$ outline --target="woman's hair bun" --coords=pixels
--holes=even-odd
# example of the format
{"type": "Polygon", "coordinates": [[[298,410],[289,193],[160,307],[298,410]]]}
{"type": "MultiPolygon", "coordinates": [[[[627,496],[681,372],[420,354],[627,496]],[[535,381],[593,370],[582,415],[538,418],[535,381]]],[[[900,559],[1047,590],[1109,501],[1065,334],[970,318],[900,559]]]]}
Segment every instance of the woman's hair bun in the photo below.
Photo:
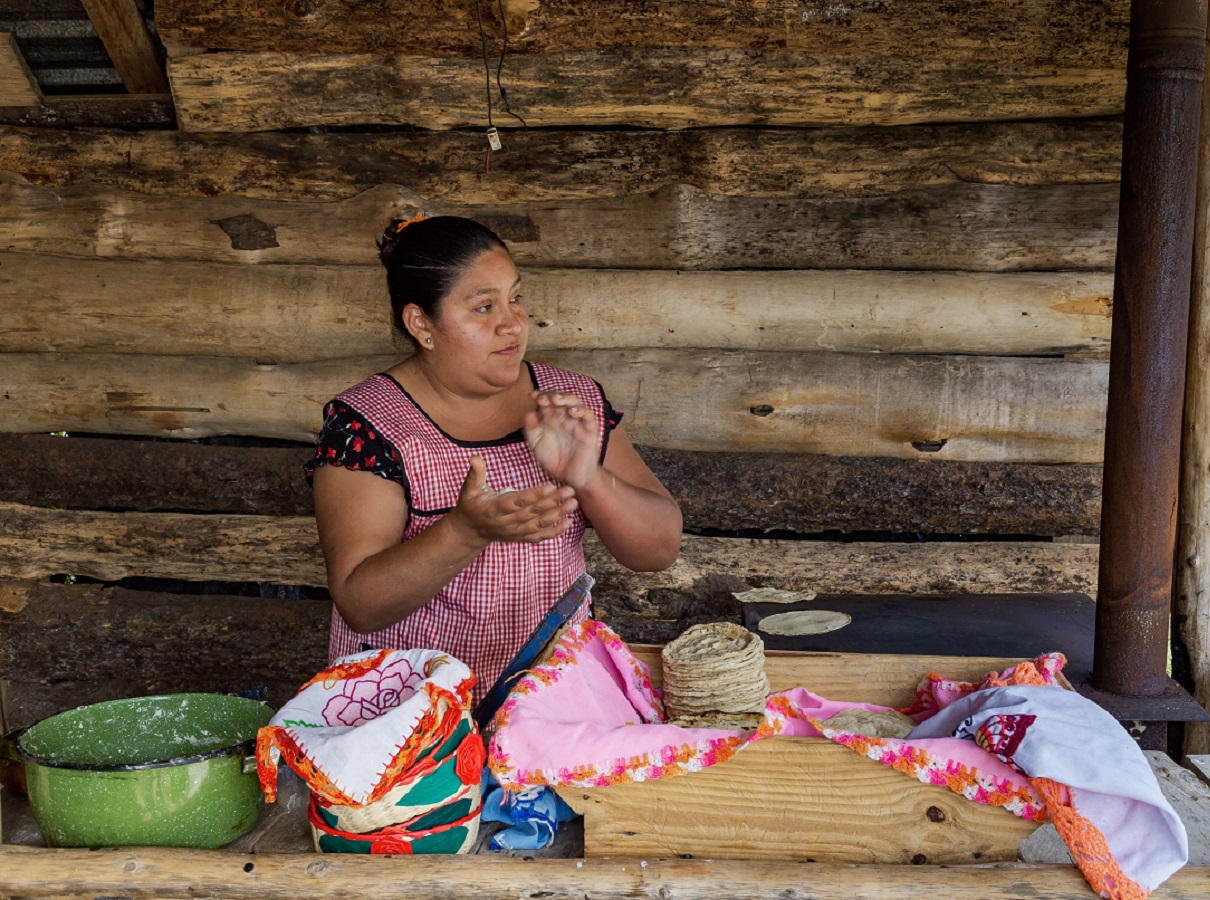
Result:
{"type": "Polygon", "coordinates": [[[387,265],[391,257],[398,246],[402,232],[409,226],[426,219],[426,215],[421,211],[410,219],[406,220],[393,218],[386,228],[378,244],[380,252],[380,259],[384,265],[387,265]]]}

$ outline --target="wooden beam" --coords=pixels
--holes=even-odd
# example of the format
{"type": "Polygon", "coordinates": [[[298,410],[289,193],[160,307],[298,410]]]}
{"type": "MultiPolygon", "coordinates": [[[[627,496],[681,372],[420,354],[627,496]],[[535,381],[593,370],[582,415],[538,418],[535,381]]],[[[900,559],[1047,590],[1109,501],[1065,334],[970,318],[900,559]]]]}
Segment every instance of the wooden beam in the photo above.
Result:
{"type": "MultiPolygon", "coordinates": [[[[1094,593],[1097,549],[1096,545],[1025,542],[847,543],[706,538],[685,535],[679,561],[661,573],[633,573],[615,564],[594,538],[585,544],[590,570],[597,579],[596,595],[643,599],[652,590],[691,590],[710,575],[725,575],[760,586],[843,594],[1094,593]]],[[[13,578],[36,579],[68,573],[109,581],[136,576],[201,581],[254,582],[325,587],[326,576],[313,518],[96,512],[40,509],[0,502],[0,570],[13,578]]]]}
{"type": "MultiPolygon", "coordinates": [[[[279,704],[293,695],[300,683],[257,681],[255,672],[250,670],[244,678],[233,667],[231,672],[218,682],[201,680],[180,669],[163,670],[148,678],[125,676],[107,679],[90,679],[85,670],[76,681],[45,681],[23,680],[21,672],[8,672],[0,682],[0,689],[5,699],[3,720],[0,724],[7,729],[25,727],[57,713],[89,704],[130,697],[199,691],[204,692],[231,693],[266,687],[271,703],[279,704]]],[[[26,843],[13,839],[8,832],[4,836],[6,843],[26,843]]],[[[5,774],[0,764],[0,778],[5,774]]]]}
{"type": "MultiPolygon", "coordinates": [[[[1028,355],[1090,354],[1108,351],[1113,277],[1107,272],[979,274],[869,271],[701,272],[534,269],[525,271],[524,300],[530,319],[529,345],[533,350],[724,347],[731,350],[1028,355]]],[[[50,268],[40,254],[0,253],[0,352],[99,352],[244,357],[266,362],[296,362],[397,353],[383,268],[285,265],[246,267],[183,261],[63,259],[50,268]],[[307,315],[296,314],[300,298],[306,298],[307,315]]]]}
{"type": "Polygon", "coordinates": [[[130,94],[165,94],[170,92],[166,75],[145,23],[134,0],[82,0],[84,7],[124,84],[130,94]]]}
{"type": "MultiPolygon", "coordinates": [[[[491,855],[390,857],[347,854],[254,854],[150,848],[85,850],[62,850],[0,846],[0,892],[19,897],[80,896],[121,896],[183,900],[200,895],[245,900],[292,900],[302,895],[319,900],[340,900],[351,895],[371,895],[388,900],[425,896],[440,900],[508,900],[533,896],[536,886],[556,897],[580,897],[700,900],[721,895],[738,900],[780,900],[810,884],[810,893],[821,900],[921,900],[938,897],[976,896],[988,900],[1014,900],[1026,895],[1037,900],[1087,900],[1088,885],[1074,866],[1001,864],[986,866],[934,866],[864,865],[697,859],[523,859],[491,855]]],[[[1163,900],[1202,900],[1210,890],[1210,867],[1185,867],[1164,883],[1163,900]]]]}
{"type": "MultiPolygon", "coordinates": [[[[37,106],[0,106],[0,126],[30,126],[40,129],[82,128],[167,129],[175,128],[176,120],[171,96],[167,94],[155,95],[56,95],[44,97],[37,106]]],[[[41,130],[46,137],[53,139],[56,135],[41,130]]],[[[75,132],[72,136],[73,140],[85,132],[75,132]]]]}
{"type": "MultiPolygon", "coordinates": [[[[771,691],[778,692],[806,686],[819,695],[834,700],[857,701],[885,706],[903,708],[917,701],[916,689],[922,679],[934,672],[950,680],[980,682],[990,673],[999,673],[1021,660],[999,657],[912,655],[765,650],[765,668],[771,691]]],[[[652,683],[657,688],[663,686],[661,654],[664,645],[629,643],[635,658],[648,667],[652,683]]]]}
{"type": "MultiPolygon", "coordinates": [[[[665,129],[709,126],[898,125],[926,122],[958,122],[1116,115],[1124,108],[1125,68],[1099,59],[1075,66],[1000,67],[995,56],[979,55],[972,59],[828,56],[777,50],[628,48],[613,50],[558,51],[510,60],[506,85],[511,105],[531,127],[623,125],[665,129]]],[[[322,55],[247,51],[210,53],[169,60],[168,71],[183,130],[249,132],[301,126],[387,124],[439,129],[486,126],[482,59],[357,53],[322,55]]]]}
{"type": "Polygon", "coordinates": [[[1016,861],[1019,843],[1039,826],[999,808],[973,803],[943,785],[924,784],[888,766],[871,766],[869,760],[823,738],[772,738],[753,743],[720,765],[687,775],[593,789],[560,788],[557,793],[584,817],[584,857],[703,857],[719,859],[822,861],[856,863],[939,864],[1016,861]]]}
{"type": "MultiPolygon", "coordinates": [[[[160,592],[85,584],[54,584],[0,579],[0,665],[8,680],[6,708],[7,728],[20,726],[75,705],[141,694],[187,691],[239,692],[263,684],[271,690],[270,701],[277,707],[326,664],[330,601],[160,592]]],[[[1013,663],[1004,659],[769,652],[765,671],[775,692],[805,685],[823,696],[901,707],[913,702],[915,686],[930,671],[961,680],[978,680],[1013,663]]],[[[638,643],[644,633],[635,623],[644,613],[624,608],[615,593],[595,597],[595,609],[650,668],[656,685],[660,684],[659,646],[638,643]]],[[[677,600],[675,592],[663,591],[663,614],[688,605],[677,600]]],[[[715,610],[712,621],[738,621],[740,616],[715,610]]],[[[681,615],[677,634],[694,621],[692,615],[681,615]]]]}
{"type": "MultiPolygon", "coordinates": [[[[896,4],[818,8],[807,3],[762,4],[733,0],[705,4],[686,0],[635,5],[624,0],[601,0],[587,7],[571,0],[509,1],[504,4],[510,54],[525,55],[562,49],[635,48],[778,48],[821,54],[997,60],[1001,65],[1048,62],[1059,67],[1080,67],[1099,57],[1124,68],[1129,1],[1057,0],[978,0],[964,4],[960,16],[937,8],[909,9],[896,4]]],[[[473,9],[455,0],[439,0],[418,8],[399,0],[369,8],[355,0],[332,0],[313,6],[268,5],[249,0],[157,0],[156,23],[165,37],[199,47],[325,53],[387,52],[474,56],[482,51],[473,9]]],[[[495,8],[484,6],[485,24],[493,49],[500,44],[501,30],[495,8]]]]}
{"type": "Polygon", "coordinates": [[[38,83],[29,69],[13,35],[8,32],[0,32],[0,107],[17,107],[41,104],[42,96],[38,83]]]}
{"type": "Polygon", "coordinates": [[[1102,269],[1112,268],[1119,187],[1115,184],[1068,184],[1015,187],[986,184],[949,184],[885,196],[793,199],[713,195],[692,187],[672,185],[627,198],[482,206],[433,203],[405,188],[382,184],[347,200],[332,203],[255,200],[227,194],[186,200],[92,186],[42,187],[14,174],[0,174],[0,250],[97,257],[194,259],[209,262],[375,264],[375,243],[389,219],[416,213],[468,215],[490,225],[508,243],[518,265],[656,269],[793,268],[949,269],[971,271],[1102,269]]]}
{"type": "Polygon", "coordinates": [[[376,134],[193,134],[177,131],[79,131],[68,142],[43,129],[0,129],[0,170],[15,172],[36,183],[57,187],[94,183],[142,194],[193,197],[233,194],[267,200],[337,201],[383,184],[397,184],[433,202],[483,205],[619,198],[681,183],[715,195],[755,198],[868,197],[943,185],[982,184],[1024,187],[1067,184],[1114,184],[1120,177],[1121,124],[1115,118],[1071,121],[992,122],[975,125],[924,125],[895,128],[728,129],[657,131],[528,130],[509,133],[507,151],[492,156],[490,177],[483,177],[483,135],[465,132],[427,132],[376,134]]]}
{"type": "Polygon", "coordinates": [[[0,667],[11,680],[46,683],[127,679],[155,692],[172,682],[177,690],[230,691],[247,690],[264,682],[292,692],[276,698],[279,704],[327,664],[330,601],[171,593],[85,585],[72,585],[0,580],[0,667]]]}
{"type": "MultiPolygon", "coordinates": [[[[1206,564],[1210,557],[1210,437],[1206,432],[1210,422],[1210,234],[1210,90],[1203,94],[1198,145],[1198,190],[1193,248],[1189,322],[1174,580],[1173,637],[1177,678],[1185,678],[1197,700],[1210,709],[1210,577],[1206,564]]],[[[1210,725],[1192,723],[1185,725],[1184,752],[1189,755],[1210,754],[1210,725]]]]}
{"type": "MultiPolygon", "coordinates": [[[[797,454],[698,453],[639,446],[639,453],[680,504],[686,530],[785,531],[807,534],[832,531],[951,534],[1094,535],[1099,527],[1100,467],[1079,465],[1057,466],[821,456],[797,454]]],[[[301,474],[313,450],[223,446],[9,434],[0,445],[0,500],[35,506],[145,511],[185,511],[298,516],[312,515],[311,493],[301,474]]]]}
{"type": "MultiPolygon", "coordinates": [[[[615,408],[627,412],[626,429],[636,444],[686,450],[811,453],[920,459],[1086,464],[1100,461],[1106,363],[1098,360],[817,353],[808,354],[642,349],[535,353],[532,358],[588,373],[602,383],[615,408]]],[[[9,381],[0,397],[0,432],[37,433],[60,431],[192,438],[232,433],[312,442],[320,426],[323,405],[339,391],[396,362],[397,356],[270,366],[247,360],[107,354],[6,354],[4,358],[9,381]]]]}

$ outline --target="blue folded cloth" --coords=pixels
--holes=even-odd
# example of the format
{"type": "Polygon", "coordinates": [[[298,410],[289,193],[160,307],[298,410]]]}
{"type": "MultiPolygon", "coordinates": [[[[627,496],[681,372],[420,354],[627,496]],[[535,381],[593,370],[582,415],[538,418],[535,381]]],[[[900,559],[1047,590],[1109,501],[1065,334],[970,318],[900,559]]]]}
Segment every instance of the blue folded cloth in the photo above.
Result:
{"type": "Polygon", "coordinates": [[[481,821],[506,823],[512,826],[498,832],[491,837],[489,846],[493,850],[531,850],[544,848],[553,841],[559,824],[575,817],[575,813],[551,788],[544,786],[529,787],[519,792],[508,792],[502,788],[486,768],[483,777],[483,801],[481,821]]]}

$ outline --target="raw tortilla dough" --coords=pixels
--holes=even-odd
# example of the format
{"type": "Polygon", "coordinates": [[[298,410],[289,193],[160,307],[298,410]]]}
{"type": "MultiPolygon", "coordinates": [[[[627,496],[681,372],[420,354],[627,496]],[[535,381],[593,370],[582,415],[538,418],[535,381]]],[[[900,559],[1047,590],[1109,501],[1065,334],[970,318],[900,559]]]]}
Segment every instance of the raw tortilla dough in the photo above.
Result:
{"type": "Polygon", "coordinates": [[[851,622],[851,616],[842,612],[826,610],[806,610],[774,614],[761,620],[759,624],[759,630],[769,634],[788,636],[795,636],[827,633],[844,627],[851,622]]]}
{"type": "Polygon", "coordinates": [[[877,712],[858,707],[854,707],[842,711],[821,723],[840,732],[875,737],[906,738],[915,726],[915,722],[905,715],[894,710],[888,710],[877,712]]]}
{"type": "Polygon", "coordinates": [[[742,603],[760,602],[777,603],[784,603],[807,602],[815,599],[817,595],[814,591],[789,591],[770,588],[758,588],[731,594],[742,603]]]}

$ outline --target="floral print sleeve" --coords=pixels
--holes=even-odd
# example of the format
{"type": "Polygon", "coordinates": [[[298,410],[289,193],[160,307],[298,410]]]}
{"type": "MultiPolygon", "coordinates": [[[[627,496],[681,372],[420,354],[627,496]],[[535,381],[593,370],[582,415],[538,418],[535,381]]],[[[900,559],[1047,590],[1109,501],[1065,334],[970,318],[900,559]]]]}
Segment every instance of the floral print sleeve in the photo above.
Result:
{"type": "Polygon", "coordinates": [[[390,481],[405,484],[404,472],[397,450],[380,435],[361,415],[344,404],[333,401],[325,409],[325,419],[318,441],[314,458],[305,464],[304,469],[307,480],[311,483],[316,466],[331,465],[371,472],[390,481]]]}

